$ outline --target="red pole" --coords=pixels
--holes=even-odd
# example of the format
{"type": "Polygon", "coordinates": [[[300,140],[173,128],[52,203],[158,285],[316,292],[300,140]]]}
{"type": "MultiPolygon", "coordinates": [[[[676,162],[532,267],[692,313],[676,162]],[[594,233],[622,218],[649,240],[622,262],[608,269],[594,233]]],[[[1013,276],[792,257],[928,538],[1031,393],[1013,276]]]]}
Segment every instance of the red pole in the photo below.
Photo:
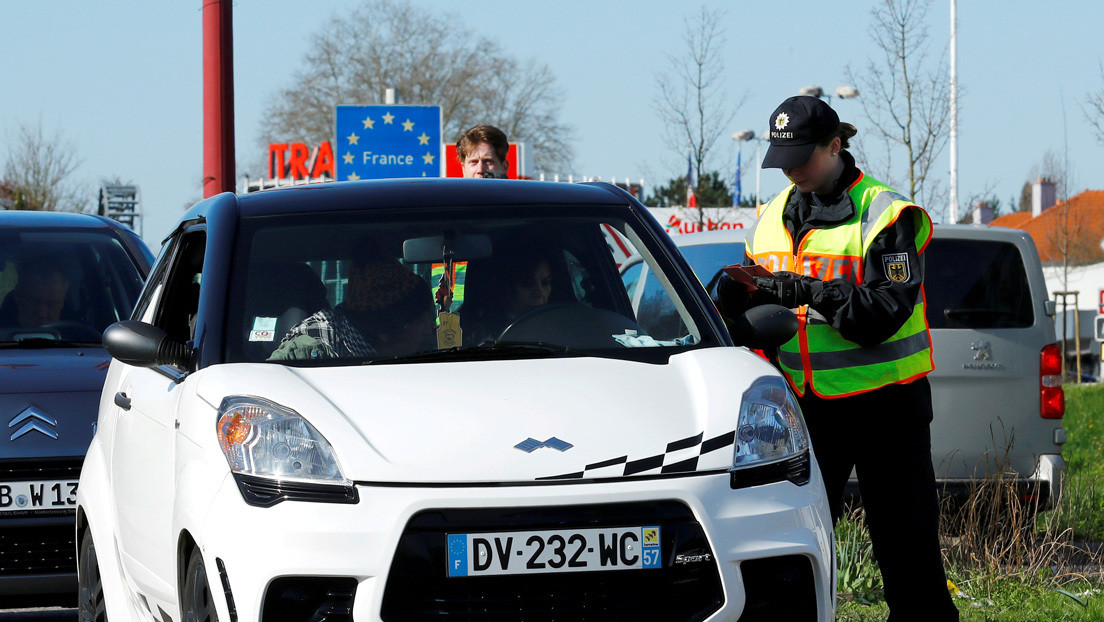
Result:
{"type": "Polygon", "coordinates": [[[232,0],[204,0],[202,10],[203,32],[203,92],[204,126],[203,188],[205,198],[226,191],[233,192],[236,178],[235,167],[232,22],[232,0]]]}

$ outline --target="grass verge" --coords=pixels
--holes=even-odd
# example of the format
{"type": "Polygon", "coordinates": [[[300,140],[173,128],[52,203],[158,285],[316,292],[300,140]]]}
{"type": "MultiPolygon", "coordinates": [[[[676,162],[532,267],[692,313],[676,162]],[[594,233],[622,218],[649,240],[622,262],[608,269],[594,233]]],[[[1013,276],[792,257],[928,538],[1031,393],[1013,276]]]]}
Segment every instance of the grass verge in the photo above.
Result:
{"type": "MultiPolygon", "coordinates": [[[[1001,473],[979,484],[965,505],[943,516],[941,527],[945,565],[963,622],[1104,621],[1104,464],[1104,385],[1066,386],[1067,410],[1063,423],[1069,439],[1062,452],[1067,464],[1066,487],[1057,509],[1036,514],[1023,505],[1007,477],[1001,473]]],[[[881,592],[881,581],[859,510],[837,524],[838,596],[837,621],[883,622],[888,614],[881,592]]]]}

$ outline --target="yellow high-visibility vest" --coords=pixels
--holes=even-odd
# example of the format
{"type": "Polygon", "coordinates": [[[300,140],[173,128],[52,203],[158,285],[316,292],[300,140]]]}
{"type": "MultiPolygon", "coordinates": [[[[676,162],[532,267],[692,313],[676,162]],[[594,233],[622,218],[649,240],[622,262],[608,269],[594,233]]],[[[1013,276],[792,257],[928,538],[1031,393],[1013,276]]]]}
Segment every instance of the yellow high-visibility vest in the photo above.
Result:
{"type": "MultiPolygon", "coordinates": [[[[909,318],[897,332],[881,344],[867,348],[846,339],[818,313],[806,305],[798,309],[799,329],[797,335],[779,348],[777,362],[797,394],[804,395],[807,387],[820,397],[833,398],[858,394],[891,384],[910,382],[934,370],[924,291],[921,285],[920,296],[909,318]]],[[[791,186],[760,208],[759,218],[747,233],[746,252],[755,262],[773,272],[784,270],[824,280],[843,278],[857,285],[863,284],[865,259],[870,246],[879,233],[892,225],[907,208],[916,207],[914,203],[873,178],[863,174],[847,191],[857,211],[851,220],[832,227],[810,230],[796,246],[783,221],[783,211],[795,186],[791,186]]],[[[914,209],[916,249],[921,252],[930,240],[932,229],[930,217],[921,209],[914,209]]],[[[908,279],[906,264],[895,266],[890,259],[886,261],[890,278],[908,279]]]]}

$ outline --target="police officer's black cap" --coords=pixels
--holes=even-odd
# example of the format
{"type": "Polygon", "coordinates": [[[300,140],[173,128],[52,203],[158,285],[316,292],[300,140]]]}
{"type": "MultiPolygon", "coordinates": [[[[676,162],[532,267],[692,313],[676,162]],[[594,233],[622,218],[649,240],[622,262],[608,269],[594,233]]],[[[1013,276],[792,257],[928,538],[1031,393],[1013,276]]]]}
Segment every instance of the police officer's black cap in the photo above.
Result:
{"type": "Polygon", "coordinates": [[[787,169],[800,167],[808,161],[819,142],[831,135],[839,127],[839,119],[837,113],[819,98],[808,96],[794,96],[785,100],[772,114],[769,121],[770,137],[770,146],[762,164],[762,168],[780,168],[787,169]]]}

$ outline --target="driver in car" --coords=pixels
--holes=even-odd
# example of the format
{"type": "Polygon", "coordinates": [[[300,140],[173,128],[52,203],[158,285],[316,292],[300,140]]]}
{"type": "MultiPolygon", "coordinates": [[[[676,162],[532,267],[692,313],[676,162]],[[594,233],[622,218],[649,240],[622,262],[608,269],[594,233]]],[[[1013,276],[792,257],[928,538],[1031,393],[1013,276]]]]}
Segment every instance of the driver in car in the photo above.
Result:
{"type": "Polygon", "coordinates": [[[516,249],[502,253],[497,258],[498,264],[477,266],[469,269],[470,284],[466,289],[468,298],[460,310],[464,341],[469,344],[476,344],[497,339],[500,333],[516,319],[529,312],[548,303],[552,294],[554,255],[548,249],[531,248],[524,250],[516,249]]]}
{"type": "Polygon", "coordinates": [[[435,318],[432,295],[426,282],[394,259],[378,259],[366,261],[354,261],[351,267],[344,300],[332,309],[323,309],[310,316],[289,331],[269,360],[293,360],[335,358],[374,358],[399,356],[435,348],[434,330],[435,318]]]}
{"type": "Polygon", "coordinates": [[[54,261],[24,261],[18,267],[18,282],[0,306],[0,325],[23,327],[39,327],[59,321],[69,288],[69,281],[61,267],[54,261]]]}

